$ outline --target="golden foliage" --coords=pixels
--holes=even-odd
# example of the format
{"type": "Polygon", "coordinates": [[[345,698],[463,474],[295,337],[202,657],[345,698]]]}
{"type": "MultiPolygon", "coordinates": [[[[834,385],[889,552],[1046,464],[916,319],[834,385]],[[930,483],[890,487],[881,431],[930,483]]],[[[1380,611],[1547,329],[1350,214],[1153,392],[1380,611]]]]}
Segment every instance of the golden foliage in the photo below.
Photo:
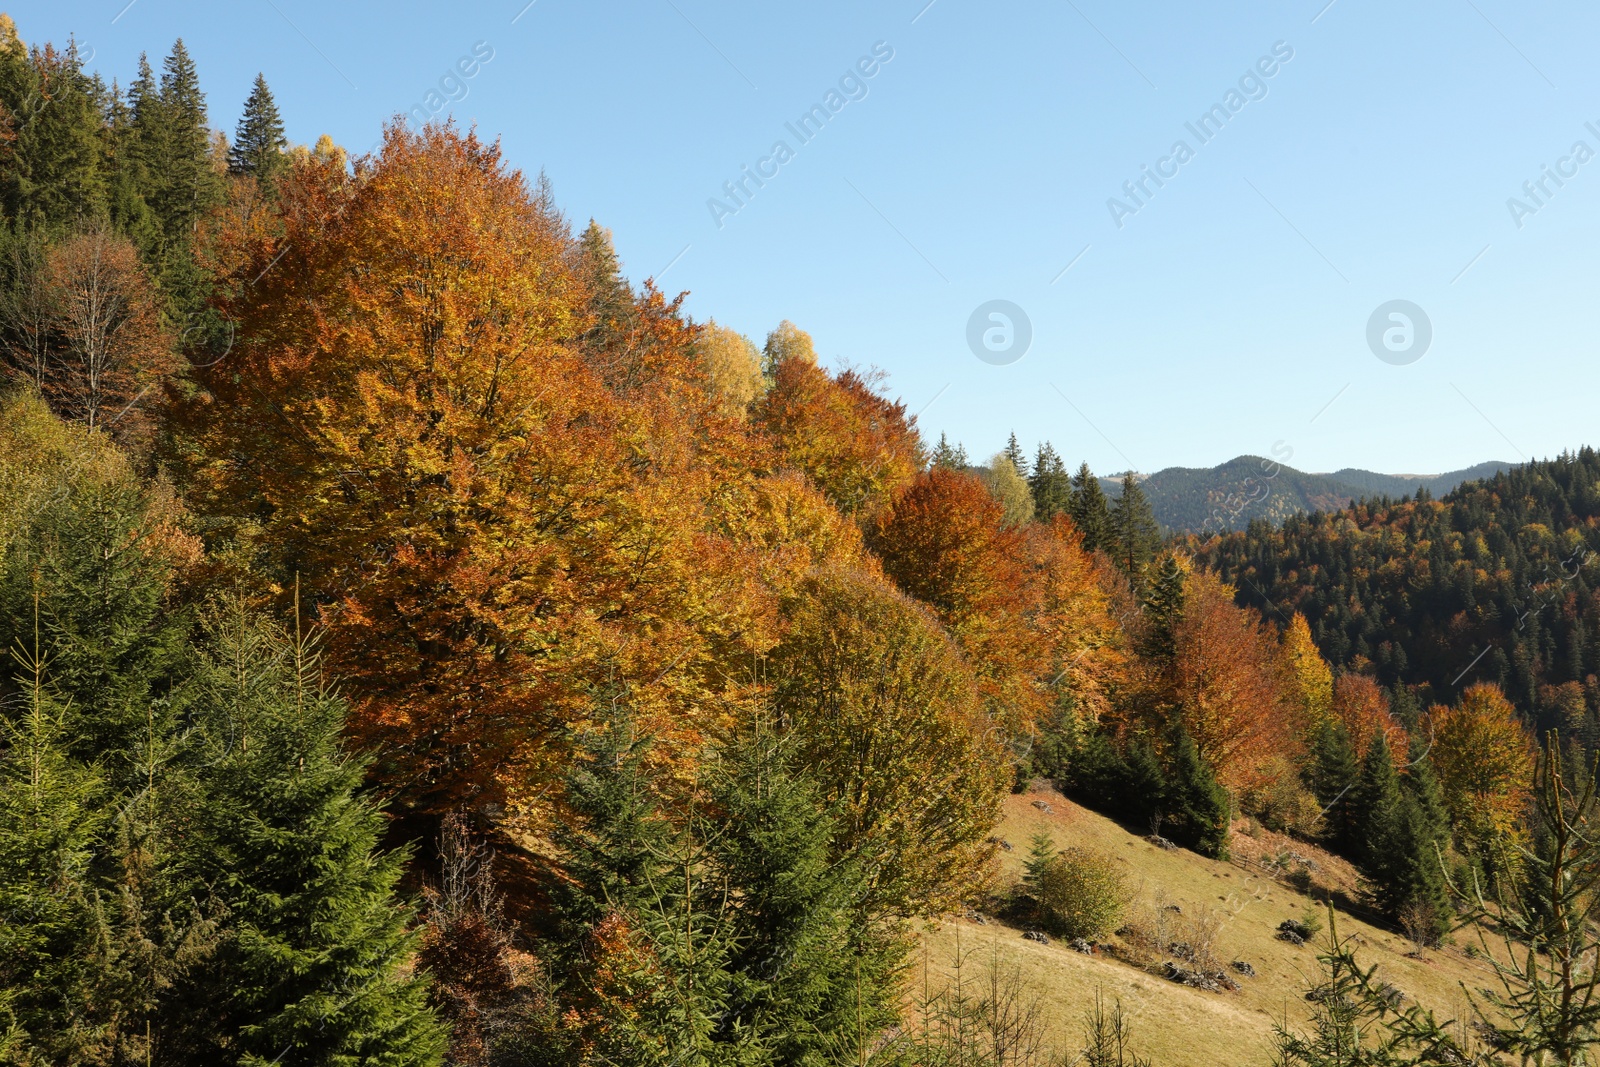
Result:
{"type": "Polygon", "coordinates": [[[1453,707],[1438,705],[1429,710],[1433,741],[1430,755],[1456,830],[1481,839],[1511,832],[1526,809],[1534,764],[1532,743],[1515,710],[1495,684],[1481,683],[1469,687],[1453,707]]]}
{"type": "Polygon", "coordinates": [[[1295,719],[1295,727],[1302,740],[1311,738],[1332,712],[1334,696],[1332,671],[1314,643],[1309,626],[1303,614],[1296,611],[1281,638],[1282,657],[1285,675],[1285,696],[1295,719]]]}
{"type": "Polygon", "coordinates": [[[1402,759],[1409,743],[1406,731],[1392,716],[1387,695],[1374,679],[1367,675],[1344,672],[1335,680],[1333,690],[1333,714],[1344,727],[1358,759],[1363,759],[1379,733],[1383,734],[1390,752],[1398,759],[1402,759]]]}
{"type": "Polygon", "coordinates": [[[827,569],[808,579],[789,633],[775,654],[775,698],[787,730],[810,773],[841,806],[846,848],[862,850],[873,872],[875,902],[904,914],[933,915],[959,904],[980,878],[993,847],[985,843],[1011,772],[1002,732],[992,729],[961,653],[927,610],[863,570],[827,569]]]}
{"type": "Polygon", "coordinates": [[[843,512],[870,518],[915,477],[922,464],[921,444],[903,403],[885,399],[872,389],[873,382],[850,370],[833,377],[809,356],[809,337],[802,346],[794,337],[777,344],[769,337],[768,348],[772,385],[755,407],[757,423],[771,436],[784,464],[802,472],[843,512]]]}
{"type": "Polygon", "coordinates": [[[748,685],[752,657],[775,641],[775,601],[758,576],[810,564],[775,531],[755,539],[730,502],[764,493],[750,464],[765,454],[716,409],[693,351],[697,333],[658,292],[647,288],[629,317],[627,388],[612,390],[578,344],[585,293],[569,272],[570,235],[552,208],[501,162],[497,148],[442,126],[414,134],[389,128],[382,152],[347,174],[334,157],[301,159],[280,188],[277,226],[235,226],[218,260],[235,263],[233,294],[224,305],[239,338],[226,361],[198,375],[205,392],[180,414],[180,439],[197,500],[237,538],[260,547],[258,564],[286,593],[296,576],[327,629],[332,664],[352,693],[354,742],[378,749],[384,784],[411,805],[446,807],[468,797],[540,793],[560,772],[562,726],[587,714],[592,685],[622,685],[667,753],[691,750],[720,708],[748,685]]]}

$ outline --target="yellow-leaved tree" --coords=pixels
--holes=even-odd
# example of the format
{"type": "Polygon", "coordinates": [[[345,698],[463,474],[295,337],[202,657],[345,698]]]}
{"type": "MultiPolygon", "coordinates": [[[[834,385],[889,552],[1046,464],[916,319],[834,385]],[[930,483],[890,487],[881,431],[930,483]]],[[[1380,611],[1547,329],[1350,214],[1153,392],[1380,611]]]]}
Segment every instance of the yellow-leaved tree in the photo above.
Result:
{"type": "Polygon", "coordinates": [[[1511,704],[1496,684],[1481,683],[1468,687],[1454,706],[1435,705],[1429,712],[1432,732],[1431,756],[1456,833],[1471,850],[1486,849],[1496,838],[1515,833],[1527,806],[1534,762],[1532,741],[1511,704]]]}

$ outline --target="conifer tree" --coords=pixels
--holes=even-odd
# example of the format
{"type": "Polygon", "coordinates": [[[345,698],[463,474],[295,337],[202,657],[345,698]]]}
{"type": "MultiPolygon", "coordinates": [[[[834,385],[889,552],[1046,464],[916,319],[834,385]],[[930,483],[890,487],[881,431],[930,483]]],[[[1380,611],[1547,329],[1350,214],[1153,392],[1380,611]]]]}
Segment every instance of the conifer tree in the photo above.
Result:
{"type": "Polygon", "coordinates": [[[1047,440],[1039,445],[1032,472],[1029,476],[1029,487],[1034,499],[1036,517],[1047,522],[1056,515],[1068,512],[1071,498],[1071,482],[1063,461],[1047,440]]]}
{"type": "Polygon", "coordinates": [[[1413,734],[1410,739],[1407,773],[1402,780],[1402,789],[1416,802],[1422,827],[1430,840],[1445,844],[1449,842],[1450,830],[1449,816],[1439,781],[1430,756],[1428,738],[1419,734],[1413,734]]]}
{"type": "Polygon", "coordinates": [[[1113,555],[1118,566],[1138,590],[1143,587],[1145,567],[1160,544],[1160,530],[1147,499],[1132,472],[1124,474],[1121,494],[1113,504],[1110,515],[1110,524],[1114,546],[1113,555]]]}
{"type": "MultiPolygon", "coordinates": [[[[122,785],[128,762],[115,754],[130,752],[147,730],[147,712],[154,702],[167,720],[180,712],[172,688],[185,669],[188,616],[167,601],[173,565],[151,528],[160,521],[150,500],[129,471],[112,460],[110,477],[89,478],[58,470],[56,490],[11,546],[0,581],[0,641],[13,648],[26,637],[36,604],[53,687],[70,706],[71,754],[83,760],[101,760],[122,785]]],[[[77,462],[91,463],[95,445],[85,442],[77,462]]]]}
{"type": "Polygon", "coordinates": [[[1385,734],[1380,730],[1375,736],[1363,760],[1360,775],[1351,793],[1355,811],[1361,819],[1360,835],[1354,859],[1372,871],[1382,865],[1389,854],[1398,825],[1401,790],[1385,734]]]}
{"type": "Polygon", "coordinates": [[[1142,653],[1156,665],[1165,666],[1171,664],[1176,654],[1176,629],[1184,610],[1186,570],[1175,554],[1170,552],[1162,557],[1143,603],[1146,631],[1142,644],[1142,653]]]}
{"type": "Polygon", "coordinates": [[[965,469],[969,462],[964,446],[957,444],[952,446],[949,442],[946,434],[942,432],[931,456],[931,467],[960,471],[965,469]]]}
{"type": "Polygon", "coordinates": [[[59,234],[75,223],[99,219],[106,211],[106,182],[102,162],[101,136],[103,120],[93,81],[85,74],[75,41],[63,53],[48,45],[34,51],[31,60],[34,71],[34,95],[24,105],[12,157],[15,202],[8,205],[11,216],[59,234]]]}
{"type": "Polygon", "coordinates": [[[1046,831],[1037,831],[1030,839],[1029,852],[1024,864],[1023,884],[1031,888],[1037,886],[1041,874],[1059,853],[1059,849],[1051,835],[1046,831]]]}
{"type": "Polygon", "coordinates": [[[577,240],[575,252],[577,278],[585,294],[585,312],[590,324],[582,338],[591,355],[607,370],[608,379],[626,378],[626,368],[620,363],[617,349],[623,345],[633,322],[635,309],[633,290],[621,270],[610,232],[592,219],[577,240]]]}
{"type": "Polygon", "coordinates": [[[1091,551],[1095,550],[1110,551],[1112,546],[1110,511],[1103,491],[1087,464],[1083,462],[1073,478],[1071,485],[1071,498],[1068,509],[1071,518],[1083,537],[1084,548],[1091,551]]]}
{"type": "Polygon", "coordinates": [[[143,168],[137,141],[138,136],[128,96],[114,81],[107,97],[105,112],[104,155],[107,186],[107,210],[113,229],[133,242],[144,262],[149,263],[159,242],[159,226],[145,198],[149,185],[148,175],[143,168]]]}
{"type": "Polygon", "coordinates": [[[258,73],[237,127],[234,142],[229,151],[229,168],[231,173],[255,176],[264,189],[271,190],[275,179],[287,165],[288,158],[284,151],[287,145],[283,124],[272,94],[262,74],[258,73]]]}
{"type": "Polygon", "coordinates": [[[774,732],[761,725],[723,747],[712,795],[720,816],[701,828],[711,850],[712,883],[727,887],[731,899],[724,936],[733,947],[727,959],[728,998],[713,1036],[734,1048],[743,1040],[757,1043],[776,1064],[822,1062],[839,1049],[864,1047],[896,1021],[893,980],[905,947],[891,928],[884,928],[863,909],[863,882],[854,857],[833,860],[830,849],[835,822],[823,808],[815,787],[793,772],[774,732]]]}
{"type": "Polygon", "coordinates": [[[1179,727],[1173,731],[1162,814],[1171,821],[1173,840],[1202,854],[1216,858],[1226,858],[1230,825],[1231,805],[1227,794],[1203,760],[1188,732],[1179,727]]]}
{"type": "Polygon", "coordinates": [[[424,980],[409,969],[417,938],[407,929],[412,915],[394,899],[406,854],[377,851],[383,820],[377,808],[359,794],[367,767],[344,753],[340,739],[347,706],[323,686],[313,645],[300,635],[283,635],[233,601],[217,607],[207,620],[208,651],[200,671],[197,719],[207,725],[206,767],[199,773],[206,791],[187,862],[225,910],[220,942],[213,957],[184,978],[167,1000],[227,1023],[213,1047],[196,1038],[188,1055],[163,1062],[213,1063],[229,1057],[255,1063],[438,1063],[446,1035],[426,1005],[424,980]]]}
{"type": "Polygon", "coordinates": [[[632,711],[619,696],[598,729],[578,740],[578,756],[568,776],[568,795],[574,818],[555,834],[568,878],[554,896],[555,929],[547,950],[555,972],[567,977],[592,1063],[704,1062],[713,1046],[719,1019],[730,1006],[729,955],[733,948],[718,909],[707,900],[707,854],[682,827],[673,825],[658,808],[656,773],[646,763],[653,741],[637,733],[632,711]]]}
{"type": "Polygon", "coordinates": [[[1025,458],[1014,431],[1009,434],[1007,444],[1002,453],[1016,471],[1020,474],[1027,470],[1025,458]]]}
{"type": "Polygon", "coordinates": [[[1353,795],[1360,771],[1354,749],[1342,724],[1336,721],[1326,721],[1313,740],[1309,773],[1311,789],[1325,810],[1325,834],[1332,846],[1347,856],[1355,855],[1361,835],[1361,817],[1353,795]]]}
{"type": "Polygon", "coordinates": [[[107,821],[106,788],[94,770],[68,758],[64,743],[67,720],[65,705],[46,685],[47,662],[37,641],[13,650],[19,669],[19,699],[0,709],[0,1059],[7,1063],[80,1062],[98,1041],[97,1027],[86,1013],[96,981],[97,936],[100,924],[92,873],[96,848],[107,821]]]}
{"type": "Polygon", "coordinates": [[[213,154],[205,100],[192,59],[180,38],[164,63],[158,86],[153,85],[148,63],[141,61],[140,74],[130,93],[138,172],[148,184],[142,193],[159,229],[158,245],[151,257],[176,319],[186,325],[200,315],[208,293],[209,279],[192,254],[194,232],[199,219],[223,197],[222,179],[213,154]]]}

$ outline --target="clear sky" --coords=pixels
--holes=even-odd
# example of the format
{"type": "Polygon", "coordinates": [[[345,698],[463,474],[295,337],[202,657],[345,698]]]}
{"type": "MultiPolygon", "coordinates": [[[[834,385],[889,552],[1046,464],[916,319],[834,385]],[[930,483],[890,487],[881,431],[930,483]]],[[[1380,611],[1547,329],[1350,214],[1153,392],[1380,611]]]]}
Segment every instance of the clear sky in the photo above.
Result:
{"type": "MultiPolygon", "coordinates": [[[[1105,0],[824,0],[787,4],[697,0],[496,0],[486,3],[113,0],[33,0],[8,8],[28,43],[78,36],[101,73],[127,83],[143,50],[157,63],[180,35],[195,57],[215,125],[231,132],[256,71],[266,73],[295,142],[326,132],[356,153],[371,147],[386,117],[432,103],[502,140],[508,160],[531,175],[543,168],[576,225],[592,216],[611,229],[630,277],[690,292],[686,306],[757,339],[786,317],[811,332],[826,363],[880,367],[931,439],[946,431],[978,458],[995,452],[1013,429],[1028,450],[1041,438],[1100,472],[1211,465],[1242,453],[1274,456],[1306,471],[1352,467],[1429,474],[1489,459],[1516,461],[1599,441],[1594,296],[1600,228],[1600,129],[1600,10],[1585,4],[1462,0],[1121,4],[1105,0]],[[968,321],[989,300],[1009,300],[1026,314],[1033,338],[1023,358],[999,365],[976,356],[968,321]],[[1369,319],[1392,300],[1410,301],[1427,319],[1382,317],[1369,344],[1369,319]],[[734,200],[723,189],[748,169],[772,175],[734,200]],[[816,134],[798,122],[816,104],[828,117],[816,134]]],[[[983,318],[995,346],[1021,334],[983,318]]]]}

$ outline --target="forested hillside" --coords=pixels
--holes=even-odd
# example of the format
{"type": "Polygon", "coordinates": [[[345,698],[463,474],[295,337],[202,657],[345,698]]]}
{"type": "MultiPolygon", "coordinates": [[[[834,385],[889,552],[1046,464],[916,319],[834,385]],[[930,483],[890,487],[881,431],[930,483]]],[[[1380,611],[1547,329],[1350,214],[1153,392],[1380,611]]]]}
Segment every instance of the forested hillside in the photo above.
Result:
{"type": "Polygon", "coordinates": [[[1415,687],[1421,702],[1450,699],[1466,685],[1487,680],[1501,686],[1538,729],[1561,729],[1593,751],[1599,741],[1600,690],[1594,678],[1600,662],[1595,589],[1600,508],[1600,459],[1588,448],[1552,460],[1536,462],[1464,485],[1436,501],[1427,495],[1391,504],[1361,505],[1330,514],[1301,516],[1199,544],[1197,555],[1238,585],[1241,600],[1271,613],[1304,613],[1319,648],[1334,665],[1375,675],[1384,685],[1415,687]]]}
{"type": "MultiPolygon", "coordinates": [[[[822,366],[806,331],[785,320],[758,342],[685,313],[681,297],[627,279],[605,227],[565,216],[554,184],[530,180],[477,131],[391,122],[371,155],[291,144],[264,76],[226,136],[182,41],[125,89],[86,72],[75,46],[27,45],[0,18],[0,1055],[4,1065],[580,1065],[590,1067],[1134,1064],[1131,1015],[1098,999],[1064,1026],[992,961],[978,984],[934,980],[940,927],[961,920],[1185,997],[1232,998],[1245,971],[1135,902],[1120,848],[1247,857],[1264,876],[1316,893],[1328,910],[1282,922],[1272,936],[1304,953],[1310,1006],[1276,1028],[1277,1063],[1311,1065],[1376,1042],[1433,1063],[1501,1064],[1600,1044],[1588,1002],[1596,902],[1560,872],[1600,869],[1570,737],[1593,738],[1595,650],[1584,624],[1596,463],[1588,451],[1432,500],[1299,519],[1200,544],[1167,543],[1134,477],[1110,500],[1093,473],[1042,447],[1030,464],[1014,440],[978,467],[945,438],[932,445],[878,375],[822,366]],[[1336,907],[1478,974],[1536,942],[1552,965],[1501,974],[1506,992],[1454,1023],[1381,987],[1337,930],[1336,907]],[[1015,844],[1001,837],[1006,798],[1051,783],[1112,819],[1015,844]],[[1446,681],[1456,636],[1506,644],[1460,678],[1446,681]],[[1327,847],[1341,882],[1317,882],[1291,841],[1327,847]],[[1470,959],[1449,941],[1483,934],[1491,911],[1500,946],[1470,959]]],[[[1175,878],[1224,877],[1198,861],[1158,864],[1175,878]]]]}

